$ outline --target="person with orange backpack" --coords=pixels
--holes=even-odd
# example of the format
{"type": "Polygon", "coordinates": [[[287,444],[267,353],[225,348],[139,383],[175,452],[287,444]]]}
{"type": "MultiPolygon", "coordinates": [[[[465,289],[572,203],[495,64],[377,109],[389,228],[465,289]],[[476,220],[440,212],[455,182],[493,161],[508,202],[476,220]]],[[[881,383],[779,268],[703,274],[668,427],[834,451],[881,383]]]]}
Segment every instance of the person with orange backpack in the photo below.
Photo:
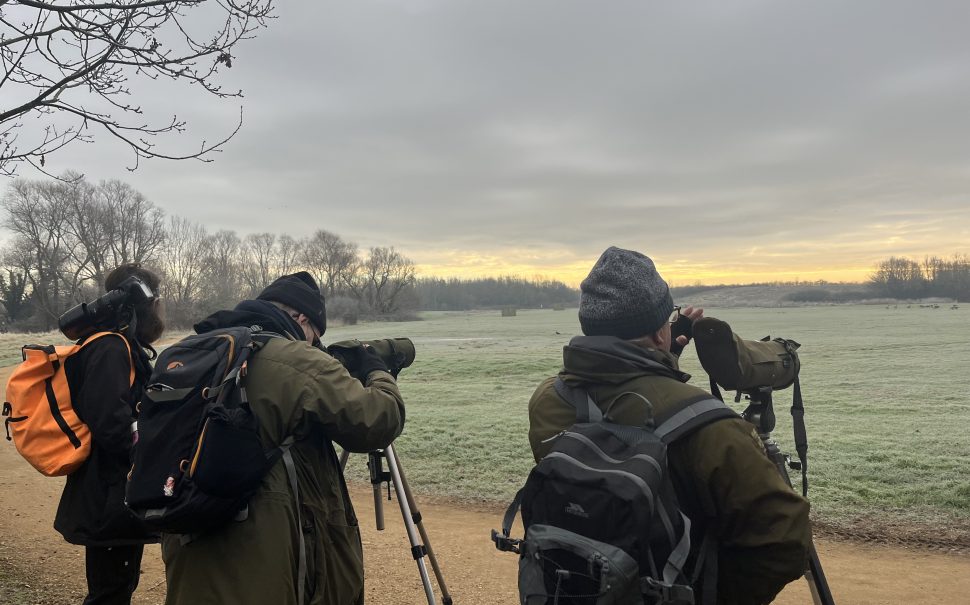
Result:
{"type": "MultiPolygon", "coordinates": [[[[8,422],[16,438],[18,430],[23,433],[17,445],[23,456],[46,475],[68,474],[53,526],[70,543],[85,546],[87,590],[83,605],[128,605],[138,584],[144,544],[159,542],[159,536],[145,528],[125,507],[124,493],[136,424],[137,404],[152,370],[150,361],[156,354],[151,345],[159,339],[165,327],[157,294],[161,279],[153,272],[137,264],[124,264],[111,271],[105,278],[106,295],[96,301],[84,303],[62,315],[59,324],[66,337],[79,340],[66,357],[57,358],[54,347],[44,347],[52,358],[54,370],[62,363],[61,377],[56,371],[46,379],[49,403],[44,420],[52,428],[46,431],[28,427],[30,414],[16,412],[16,372],[12,377],[6,395],[15,407],[8,422]],[[31,448],[45,450],[46,458],[32,456],[31,448]],[[65,456],[53,455],[59,449],[68,451],[65,456]],[[75,444],[73,454],[70,446],[63,446],[64,441],[75,444]],[[60,411],[53,402],[60,398],[60,411]],[[42,444],[49,437],[51,445],[42,444]]],[[[39,422],[43,406],[39,406],[33,416],[39,422]]],[[[25,365],[30,362],[25,349],[25,365]]]]}

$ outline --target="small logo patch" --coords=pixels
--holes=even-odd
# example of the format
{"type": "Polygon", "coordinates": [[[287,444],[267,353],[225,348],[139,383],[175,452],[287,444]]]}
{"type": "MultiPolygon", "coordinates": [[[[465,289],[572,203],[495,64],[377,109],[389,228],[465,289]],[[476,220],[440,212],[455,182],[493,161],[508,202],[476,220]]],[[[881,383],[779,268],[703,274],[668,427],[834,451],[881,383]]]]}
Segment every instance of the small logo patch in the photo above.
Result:
{"type": "Polygon", "coordinates": [[[583,518],[589,518],[589,514],[578,504],[574,503],[569,503],[569,505],[564,509],[566,513],[583,518]]]}
{"type": "Polygon", "coordinates": [[[167,497],[172,497],[174,494],[174,490],[175,482],[174,477],[168,477],[164,486],[163,487],[163,494],[167,497]]]}
{"type": "Polygon", "coordinates": [[[184,366],[183,362],[177,361],[172,361],[167,365],[166,370],[173,370],[184,366]]]}

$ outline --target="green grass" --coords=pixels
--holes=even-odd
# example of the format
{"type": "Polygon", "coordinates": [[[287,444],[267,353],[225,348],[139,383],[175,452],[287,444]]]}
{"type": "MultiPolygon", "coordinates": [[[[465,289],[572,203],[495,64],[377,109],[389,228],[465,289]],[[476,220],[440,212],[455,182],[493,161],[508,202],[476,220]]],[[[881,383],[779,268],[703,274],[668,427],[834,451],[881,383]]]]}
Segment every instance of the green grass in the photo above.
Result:
{"type": "Polygon", "coordinates": [[[26,344],[52,345],[65,345],[71,343],[59,332],[47,332],[30,334],[14,333],[0,333],[0,368],[19,363],[23,360],[21,349],[26,344]]]}
{"type": "MultiPolygon", "coordinates": [[[[834,306],[774,309],[708,309],[707,314],[728,321],[745,339],[782,336],[800,341],[801,380],[809,439],[810,496],[817,519],[836,524],[864,516],[901,522],[970,525],[970,438],[970,353],[967,309],[885,308],[881,306],[834,306]]],[[[330,329],[327,339],[409,336],[418,348],[415,363],[400,374],[399,383],[408,405],[407,427],[395,446],[415,491],[478,500],[505,502],[520,487],[533,463],[527,440],[527,403],[538,382],[561,369],[561,348],[579,329],[575,311],[535,310],[504,318],[497,312],[427,314],[422,322],[365,324],[330,329]]],[[[784,451],[793,452],[789,389],[774,394],[778,423],[773,435],[784,451]]],[[[681,367],[694,375],[693,383],[706,388],[707,378],[689,347],[681,367]]],[[[352,476],[363,479],[364,456],[351,458],[352,476]]]]}
{"type": "MultiPolygon", "coordinates": [[[[749,339],[782,336],[800,341],[801,377],[809,439],[810,497],[818,519],[837,524],[862,517],[899,522],[925,522],[970,528],[970,459],[967,455],[970,425],[970,305],[957,310],[872,306],[840,306],[769,309],[707,309],[707,314],[728,321],[736,332],[749,339]]],[[[407,425],[395,447],[414,490],[419,493],[447,495],[469,500],[506,502],[522,484],[533,464],[527,438],[527,403],[538,382],[560,370],[562,348],[579,329],[575,310],[520,310],[515,317],[501,317],[499,311],[425,314],[423,322],[375,323],[330,328],[325,341],[407,336],[414,341],[417,351],[415,363],[400,374],[399,383],[407,404],[407,425]]],[[[778,424],[773,435],[784,451],[793,452],[789,389],[774,394],[778,424]]],[[[54,342],[54,335],[1,335],[0,364],[18,362],[23,342],[54,342]]],[[[706,388],[708,381],[690,347],[682,359],[682,368],[694,375],[693,383],[706,388]]],[[[365,456],[350,458],[349,477],[360,480],[366,478],[365,456]]]]}

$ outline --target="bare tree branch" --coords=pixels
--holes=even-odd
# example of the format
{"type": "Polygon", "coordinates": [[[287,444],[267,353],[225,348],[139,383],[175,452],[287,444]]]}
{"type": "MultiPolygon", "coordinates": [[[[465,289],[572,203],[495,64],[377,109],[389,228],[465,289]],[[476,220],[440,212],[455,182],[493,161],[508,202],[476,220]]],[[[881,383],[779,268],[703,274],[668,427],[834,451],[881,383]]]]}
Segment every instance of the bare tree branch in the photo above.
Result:
{"type": "MultiPolygon", "coordinates": [[[[146,2],[132,3],[108,3],[92,4],[70,5],[61,5],[31,0],[18,0],[19,4],[45,10],[64,13],[65,12],[78,12],[88,10],[101,10],[105,9],[116,10],[129,10],[169,4],[169,0],[154,0],[146,2]]],[[[197,4],[205,0],[186,0],[185,4],[197,4]]]]}
{"type": "Polygon", "coordinates": [[[128,146],[134,155],[133,171],[142,158],[195,159],[206,161],[240,130],[242,115],[233,130],[213,144],[203,141],[192,151],[162,150],[171,136],[184,135],[188,125],[177,117],[161,122],[147,116],[140,105],[130,102],[132,83],[163,79],[193,84],[217,98],[242,97],[240,90],[224,90],[217,79],[221,67],[231,68],[236,44],[254,37],[273,17],[273,0],[137,0],[106,2],[71,0],[56,3],[42,0],[0,0],[0,88],[4,100],[0,110],[0,174],[11,176],[23,162],[43,171],[52,154],[75,142],[93,142],[98,131],[128,146]]]}

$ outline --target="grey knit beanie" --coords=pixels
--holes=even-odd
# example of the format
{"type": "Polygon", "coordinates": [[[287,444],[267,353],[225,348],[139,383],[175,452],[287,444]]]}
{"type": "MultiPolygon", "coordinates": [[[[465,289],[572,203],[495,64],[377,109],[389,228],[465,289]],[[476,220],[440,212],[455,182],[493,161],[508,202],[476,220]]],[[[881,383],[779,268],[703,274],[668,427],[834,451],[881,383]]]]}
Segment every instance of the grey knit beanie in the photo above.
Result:
{"type": "Polygon", "coordinates": [[[580,286],[581,292],[579,319],[584,335],[608,335],[627,340],[654,333],[668,320],[674,306],[668,285],[658,273],[652,260],[639,252],[610,247],[600,257],[580,286]]]}

